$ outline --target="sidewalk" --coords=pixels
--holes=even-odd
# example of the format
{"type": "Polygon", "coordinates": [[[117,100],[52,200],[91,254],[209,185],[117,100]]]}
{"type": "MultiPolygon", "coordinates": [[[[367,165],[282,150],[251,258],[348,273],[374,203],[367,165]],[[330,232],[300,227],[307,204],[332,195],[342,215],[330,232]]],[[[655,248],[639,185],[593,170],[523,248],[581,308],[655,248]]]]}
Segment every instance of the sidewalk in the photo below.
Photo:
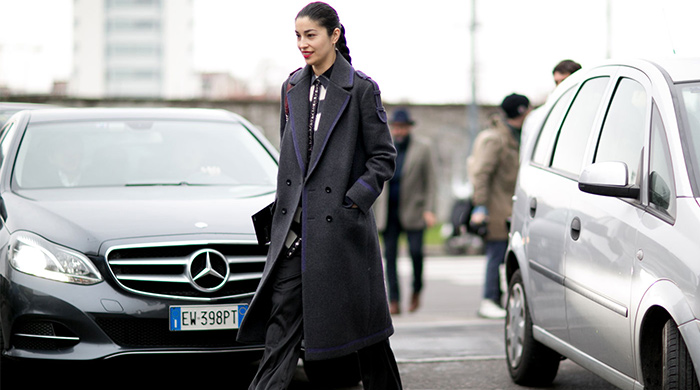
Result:
{"type": "Polygon", "coordinates": [[[402,314],[393,317],[396,333],[390,340],[398,362],[405,363],[458,361],[465,360],[501,359],[505,358],[503,335],[504,320],[489,320],[478,317],[477,312],[481,298],[485,264],[485,256],[427,256],[424,265],[424,289],[421,295],[421,306],[417,312],[411,313],[406,312],[411,294],[412,271],[410,260],[404,256],[399,259],[399,272],[402,297],[402,314]]]}
{"type": "Polygon", "coordinates": [[[417,312],[408,314],[407,310],[411,296],[412,272],[412,266],[409,258],[404,255],[399,258],[398,264],[402,314],[394,317],[395,322],[400,323],[430,322],[439,321],[460,321],[478,319],[477,312],[482,294],[482,288],[485,269],[485,256],[442,256],[427,255],[424,261],[424,287],[421,296],[421,306],[417,312]]]}

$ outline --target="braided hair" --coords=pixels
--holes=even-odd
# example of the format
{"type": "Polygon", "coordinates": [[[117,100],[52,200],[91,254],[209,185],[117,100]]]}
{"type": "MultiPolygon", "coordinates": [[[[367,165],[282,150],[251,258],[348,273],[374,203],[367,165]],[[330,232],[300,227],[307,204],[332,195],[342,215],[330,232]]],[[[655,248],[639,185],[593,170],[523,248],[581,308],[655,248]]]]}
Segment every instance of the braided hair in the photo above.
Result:
{"type": "Polygon", "coordinates": [[[344,26],[340,22],[339,17],[335,9],[326,3],[322,2],[312,2],[307,5],[297,14],[296,19],[303,17],[307,17],[325,28],[330,36],[337,27],[340,31],[340,36],[338,41],[336,44],[336,48],[345,59],[350,63],[352,63],[349,49],[347,45],[344,26]]]}

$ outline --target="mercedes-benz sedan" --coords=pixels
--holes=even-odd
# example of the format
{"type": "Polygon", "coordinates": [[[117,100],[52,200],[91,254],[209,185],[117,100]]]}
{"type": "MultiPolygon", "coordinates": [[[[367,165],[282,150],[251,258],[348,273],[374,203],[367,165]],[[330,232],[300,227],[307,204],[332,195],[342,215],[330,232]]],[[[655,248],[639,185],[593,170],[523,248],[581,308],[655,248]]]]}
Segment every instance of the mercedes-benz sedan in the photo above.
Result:
{"type": "Polygon", "coordinates": [[[274,199],[278,154],[258,130],[240,116],[221,110],[185,109],[45,109],[19,112],[6,123],[0,134],[0,348],[3,358],[78,360],[102,359],[129,354],[196,352],[227,352],[260,350],[260,346],[246,346],[236,343],[236,330],[261,277],[267,248],[257,243],[251,216],[274,199]]]}

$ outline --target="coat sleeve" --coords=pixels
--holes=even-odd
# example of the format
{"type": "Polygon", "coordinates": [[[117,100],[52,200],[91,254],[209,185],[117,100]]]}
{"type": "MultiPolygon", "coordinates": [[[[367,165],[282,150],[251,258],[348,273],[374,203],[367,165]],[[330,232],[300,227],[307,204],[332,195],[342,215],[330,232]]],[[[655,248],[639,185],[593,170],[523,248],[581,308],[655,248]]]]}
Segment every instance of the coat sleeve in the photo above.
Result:
{"type": "Polygon", "coordinates": [[[280,109],[280,151],[281,149],[281,142],[288,118],[286,97],[287,93],[287,86],[289,82],[289,79],[283,83],[281,88],[280,109]]]}
{"type": "Polygon", "coordinates": [[[392,177],[395,169],[395,161],[396,153],[386,119],[386,113],[381,103],[380,92],[375,82],[370,79],[365,79],[369,82],[361,83],[364,89],[359,96],[360,100],[361,124],[360,134],[365,156],[367,156],[364,172],[349,189],[346,196],[364,212],[367,213],[382,190],[384,183],[392,177]]]}
{"type": "Polygon", "coordinates": [[[469,165],[468,167],[474,191],[472,201],[475,206],[486,206],[491,195],[493,178],[497,171],[499,157],[501,153],[502,145],[498,137],[493,135],[488,129],[477,137],[472,155],[469,160],[469,165]]]}

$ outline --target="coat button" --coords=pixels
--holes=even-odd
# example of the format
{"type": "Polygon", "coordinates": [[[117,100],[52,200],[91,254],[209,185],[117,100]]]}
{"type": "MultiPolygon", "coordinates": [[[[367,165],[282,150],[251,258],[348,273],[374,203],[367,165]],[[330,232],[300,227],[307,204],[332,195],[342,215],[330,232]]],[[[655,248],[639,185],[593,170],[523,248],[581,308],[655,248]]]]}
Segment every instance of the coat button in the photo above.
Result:
{"type": "Polygon", "coordinates": [[[287,186],[291,186],[291,180],[286,180],[286,184],[287,186]]]}
{"type": "Polygon", "coordinates": [[[326,193],[331,193],[331,189],[330,187],[326,187],[325,190],[326,193]]]}
{"type": "Polygon", "coordinates": [[[284,216],[287,212],[286,208],[283,208],[281,211],[281,212],[284,216]]]}
{"type": "Polygon", "coordinates": [[[332,218],[330,215],[326,217],[326,221],[328,222],[332,222],[332,218]]]}

